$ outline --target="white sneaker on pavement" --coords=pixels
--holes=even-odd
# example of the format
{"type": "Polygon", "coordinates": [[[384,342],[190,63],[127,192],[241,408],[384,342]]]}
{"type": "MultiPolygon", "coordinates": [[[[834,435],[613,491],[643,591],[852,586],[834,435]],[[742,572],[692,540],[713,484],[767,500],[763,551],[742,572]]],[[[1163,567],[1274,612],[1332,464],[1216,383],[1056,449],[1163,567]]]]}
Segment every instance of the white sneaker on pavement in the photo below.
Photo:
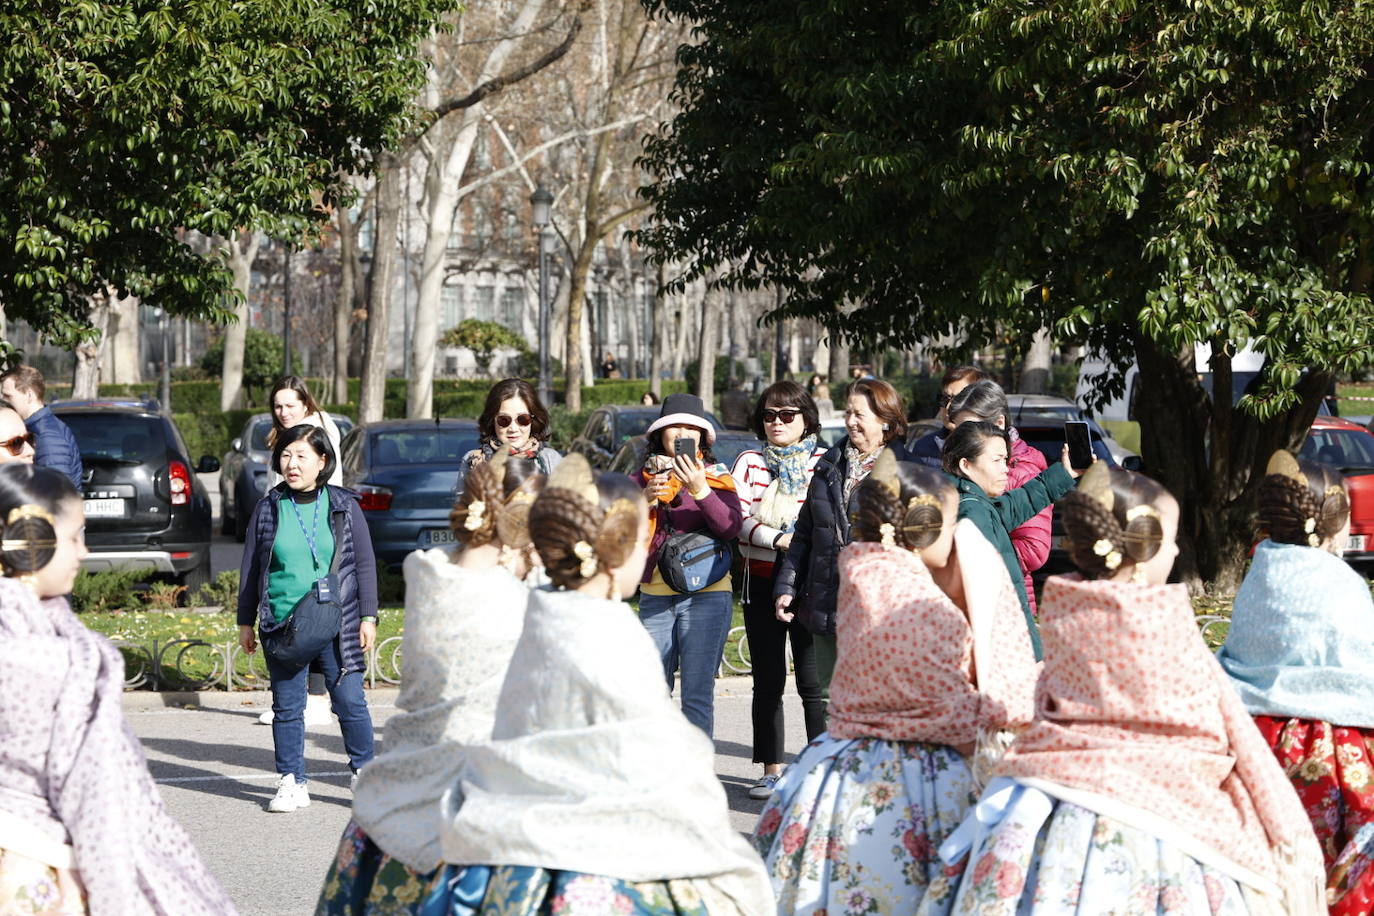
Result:
{"type": "Polygon", "coordinates": [[[268,710],[260,714],[257,720],[258,724],[265,725],[271,725],[274,720],[274,713],[270,708],[268,710]]]}
{"type": "Polygon", "coordinates": [[[293,774],[284,774],[279,778],[277,792],[267,806],[267,811],[275,813],[288,813],[307,806],[311,803],[306,782],[297,783],[293,774]]]}
{"type": "Polygon", "coordinates": [[[765,800],[771,797],[776,783],[780,777],[780,774],[765,774],[757,781],[755,785],[748,790],[748,797],[755,800],[765,800]]]}

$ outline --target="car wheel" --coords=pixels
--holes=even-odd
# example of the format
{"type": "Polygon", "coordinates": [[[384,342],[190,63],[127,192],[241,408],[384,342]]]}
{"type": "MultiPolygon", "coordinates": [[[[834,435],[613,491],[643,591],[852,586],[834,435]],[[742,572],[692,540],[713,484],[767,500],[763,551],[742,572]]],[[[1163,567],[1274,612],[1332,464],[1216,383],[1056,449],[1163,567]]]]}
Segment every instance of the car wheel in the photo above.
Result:
{"type": "Polygon", "coordinates": [[[236,517],[223,508],[224,504],[223,498],[221,498],[221,524],[220,533],[227,536],[235,534],[237,529],[236,517]]]}
{"type": "Polygon", "coordinates": [[[205,557],[200,565],[181,574],[178,583],[186,587],[186,591],[184,597],[187,601],[202,587],[209,584],[211,580],[211,567],[208,549],[205,557]]]}

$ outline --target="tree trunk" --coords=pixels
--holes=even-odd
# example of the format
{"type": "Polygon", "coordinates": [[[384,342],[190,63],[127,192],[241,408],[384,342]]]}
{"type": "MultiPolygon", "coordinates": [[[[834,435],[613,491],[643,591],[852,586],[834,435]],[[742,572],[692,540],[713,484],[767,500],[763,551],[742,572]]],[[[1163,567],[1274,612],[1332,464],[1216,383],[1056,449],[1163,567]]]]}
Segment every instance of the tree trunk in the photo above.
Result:
{"type": "Polygon", "coordinates": [[[703,300],[700,331],[698,341],[698,377],[696,394],[702,401],[707,411],[714,411],[714,372],[717,352],[719,348],[718,333],[720,313],[722,309],[720,292],[707,292],[703,300]]]}
{"type": "Polygon", "coordinates": [[[565,351],[565,403],[570,414],[582,411],[582,386],[584,382],[584,351],[586,332],[584,317],[584,309],[588,275],[597,240],[588,232],[577,252],[570,276],[567,315],[567,331],[565,351]]]}
{"type": "Polygon", "coordinates": [[[222,362],[220,404],[222,410],[229,410],[242,405],[244,352],[249,314],[248,296],[251,288],[252,266],[263,238],[261,233],[254,231],[244,231],[229,239],[217,240],[225,253],[233,278],[234,287],[238,294],[234,312],[234,319],[225,330],[224,353],[222,362]]]}
{"type": "Polygon", "coordinates": [[[333,311],[334,327],[332,374],[332,403],[345,405],[348,401],[348,364],[351,345],[350,334],[352,317],[360,291],[358,283],[358,229],[345,208],[339,208],[335,214],[339,233],[341,273],[333,311]]]}
{"type": "Polygon", "coordinates": [[[1045,394],[1049,387],[1052,343],[1049,328],[1041,328],[1033,337],[1029,348],[1023,360],[1019,382],[1018,391],[1027,394],[1045,394]]]}
{"type": "Polygon", "coordinates": [[[108,323],[112,291],[104,296],[93,297],[90,313],[90,322],[95,331],[94,339],[84,341],[75,348],[74,354],[76,358],[71,395],[72,400],[92,400],[98,397],[102,348],[108,323]]]}
{"type": "Polygon", "coordinates": [[[848,343],[837,333],[832,331],[829,336],[829,360],[828,377],[831,395],[837,409],[841,409],[845,389],[849,382],[849,364],[850,360],[848,343]]]}
{"type": "Polygon", "coordinates": [[[1211,361],[1216,399],[1209,398],[1197,375],[1210,367],[1197,366],[1191,346],[1175,354],[1160,349],[1153,341],[1138,335],[1135,345],[1139,375],[1135,409],[1141,425],[1142,457],[1147,471],[1170,491],[1180,505],[1179,556],[1173,575],[1197,593],[1206,582],[1223,592],[1233,592],[1242,578],[1255,529],[1255,496],[1270,455],[1278,448],[1298,449],[1305,437],[1332,376],[1328,373],[1312,371],[1297,385],[1301,406],[1264,422],[1231,407],[1229,359],[1223,355],[1211,361]]]}
{"type": "Polygon", "coordinates": [[[112,297],[107,300],[104,308],[106,319],[102,335],[100,377],[102,381],[112,384],[136,384],[142,381],[139,310],[140,300],[136,297],[131,296],[121,299],[112,297]]]}
{"type": "Polygon", "coordinates": [[[401,162],[395,154],[387,153],[381,157],[377,175],[377,216],[374,237],[373,261],[368,290],[366,339],[361,378],[359,422],[375,422],[383,418],[385,405],[385,388],[388,371],[389,341],[389,307],[397,266],[396,248],[401,204],[401,162]]]}
{"type": "Polygon", "coordinates": [[[662,379],[665,347],[669,338],[667,297],[664,291],[664,285],[666,281],[666,267],[661,263],[657,266],[655,294],[652,303],[652,339],[649,343],[649,377],[650,389],[657,398],[662,398],[662,379]]]}

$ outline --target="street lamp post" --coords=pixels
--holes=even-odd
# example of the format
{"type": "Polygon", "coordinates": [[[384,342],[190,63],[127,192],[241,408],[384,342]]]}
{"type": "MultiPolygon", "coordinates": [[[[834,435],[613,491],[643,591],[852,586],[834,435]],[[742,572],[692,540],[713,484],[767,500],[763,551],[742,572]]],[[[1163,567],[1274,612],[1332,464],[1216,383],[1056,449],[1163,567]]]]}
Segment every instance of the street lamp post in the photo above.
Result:
{"type": "Polygon", "coordinates": [[[553,403],[550,358],[550,343],[551,305],[549,299],[549,270],[548,257],[552,242],[552,233],[550,229],[551,209],[554,197],[541,183],[530,197],[533,213],[533,221],[538,233],[539,311],[538,317],[539,363],[538,396],[547,407],[553,403]]]}

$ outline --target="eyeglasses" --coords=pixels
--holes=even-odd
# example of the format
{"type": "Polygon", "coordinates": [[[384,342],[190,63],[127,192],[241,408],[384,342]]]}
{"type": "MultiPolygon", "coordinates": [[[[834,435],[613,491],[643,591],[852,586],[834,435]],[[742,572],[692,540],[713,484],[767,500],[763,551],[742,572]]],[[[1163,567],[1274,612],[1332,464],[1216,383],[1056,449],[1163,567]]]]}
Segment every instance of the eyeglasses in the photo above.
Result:
{"type": "Polygon", "coordinates": [[[498,415],[496,419],[497,426],[503,429],[508,428],[513,422],[522,427],[527,427],[531,425],[532,419],[530,414],[526,413],[522,413],[514,417],[507,415],[498,415]]]}
{"type": "Polygon", "coordinates": [[[785,424],[790,424],[802,411],[795,409],[782,409],[778,410],[770,409],[765,409],[762,413],[762,418],[765,423],[770,423],[778,420],[785,424]]]}
{"type": "Polygon", "coordinates": [[[937,396],[937,407],[946,407],[953,401],[953,395],[942,392],[937,396]]]}
{"type": "Polygon", "coordinates": [[[3,447],[12,456],[17,456],[21,454],[25,444],[33,446],[36,440],[35,436],[31,431],[24,434],[13,438],[0,443],[0,447],[3,447]]]}

